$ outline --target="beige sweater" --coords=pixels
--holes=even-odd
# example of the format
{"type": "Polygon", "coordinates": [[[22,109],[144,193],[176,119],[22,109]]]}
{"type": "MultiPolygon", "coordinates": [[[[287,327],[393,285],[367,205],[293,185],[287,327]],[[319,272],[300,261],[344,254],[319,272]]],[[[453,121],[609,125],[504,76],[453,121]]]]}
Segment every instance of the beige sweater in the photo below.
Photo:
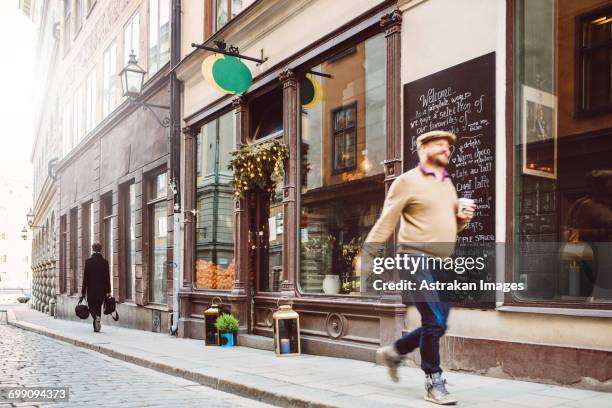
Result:
{"type": "Polygon", "coordinates": [[[457,232],[466,225],[458,225],[457,212],[458,197],[450,177],[445,177],[441,180],[432,174],[426,174],[419,166],[404,173],[394,180],[389,189],[381,215],[367,236],[366,243],[384,243],[394,231],[399,218],[400,224],[398,236],[398,246],[399,252],[420,253],[443,257],[449,256],[453,253],[457,232]]]}

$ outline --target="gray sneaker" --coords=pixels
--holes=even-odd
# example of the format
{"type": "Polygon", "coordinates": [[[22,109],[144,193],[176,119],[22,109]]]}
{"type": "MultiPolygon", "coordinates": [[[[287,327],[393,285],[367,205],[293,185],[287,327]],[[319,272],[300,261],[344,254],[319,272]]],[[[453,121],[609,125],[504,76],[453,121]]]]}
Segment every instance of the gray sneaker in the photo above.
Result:
{"type": "Polygon", "coordinates": [[[430,375],[426,375],[425,388],[425,400],[434,403],[442,405],[453,405],[457,403],[457,400],[454,398],[452,396],[446,388],[446,380],[442,378],[441,373],[434,373],[430,375]]]}
{"type": "Polygon", "coordinates": [[[399,382],[398,369],[402,361],[401,357],[393,345],[383,347],[379,348],[376,352],[376,362],[383,365],[387,367],[390,379],[394,382],[399,382]]]}

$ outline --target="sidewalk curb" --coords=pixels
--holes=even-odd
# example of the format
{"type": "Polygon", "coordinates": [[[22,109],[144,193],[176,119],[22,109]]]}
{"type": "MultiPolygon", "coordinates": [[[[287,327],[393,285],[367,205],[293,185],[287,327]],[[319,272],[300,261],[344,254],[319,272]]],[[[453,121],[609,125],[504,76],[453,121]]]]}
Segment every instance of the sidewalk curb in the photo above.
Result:
{"type": "Polygon", "coordinates": [[[289,408],[297,407],[304,408],[335,408],[336,406],[271,392],[264,389],[243,384],[230,380],[168,365],[114,350],[107,347],[96,345],[60,334],[35,324],[18,321],[13,314],[8,314],[8,324],[18,328],[39,334],[67,343],[103,354],[113,358],[154,370],[159,372],[189,380],[215,389],[262,402],[289,408]]]}

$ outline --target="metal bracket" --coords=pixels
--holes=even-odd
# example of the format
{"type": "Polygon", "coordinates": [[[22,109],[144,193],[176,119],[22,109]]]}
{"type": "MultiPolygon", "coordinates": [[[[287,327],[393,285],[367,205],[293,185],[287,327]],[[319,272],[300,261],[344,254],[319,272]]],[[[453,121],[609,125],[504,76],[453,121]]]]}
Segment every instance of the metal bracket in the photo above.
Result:
{"type": "Polygon", "coordinates": [[[239,52],[239,48],[232,45],[228,46],[222,38],[218,40],[214,41],[216,48],[207,46],[203,44],[199,44],[193,43],[191,45],[192,47],[206,50],[230,56],[255,62],[259,65],[263,63],[269,59],[263,55],[263,49],[261,49],[261,58],[257,58],[241,55],[239,52]]]}

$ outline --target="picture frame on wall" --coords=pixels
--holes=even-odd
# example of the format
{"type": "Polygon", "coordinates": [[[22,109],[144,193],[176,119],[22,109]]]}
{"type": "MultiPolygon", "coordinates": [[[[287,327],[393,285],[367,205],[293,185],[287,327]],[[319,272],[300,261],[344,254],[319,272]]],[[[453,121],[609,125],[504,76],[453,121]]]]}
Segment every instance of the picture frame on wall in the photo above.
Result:
{"type": "Polygon", "coordinates": [[[557,142],[556,109],[556,97],[549,93],[527,86],[523,86],[522,91],[522,173],[525,174],[553,179],[557,179],[557,142]]]}

